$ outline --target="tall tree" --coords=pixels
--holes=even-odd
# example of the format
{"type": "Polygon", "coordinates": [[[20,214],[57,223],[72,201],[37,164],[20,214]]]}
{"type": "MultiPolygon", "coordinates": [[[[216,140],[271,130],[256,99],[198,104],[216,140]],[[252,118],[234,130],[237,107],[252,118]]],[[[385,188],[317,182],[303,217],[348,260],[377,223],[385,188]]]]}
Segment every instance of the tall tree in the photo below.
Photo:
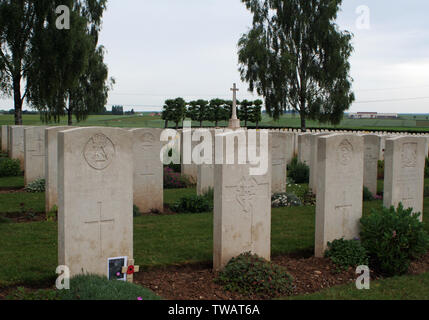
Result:
{"type": "Polygon", "coordinates": [[[259,124],[259,123],[262,119],[262,109],[263,101],[258,99],[253,102],[249,113],[249,121],[250,121],[256,124],[256,128],[258,128],[259,124]]]}
{"type": "Polygon", "coordinates": [[[265,100],[267,113],[277,119],[288,109],[296,110],[301,115],[301,128],[306,131],[306,119],[316,119],[323,122],[339,123],[344,113],[354,100],[354,95],[351,90],[352,80],[349,75],[350,69],[349,59],[353,50],[351,43],[352,36],[349,32],[340,30],[335,22],[343,0],[242,0],[253,15],[253,25],[250,31],[242,36],[239,42],[239,70],[243,80],[248,82],[250,91],[256,90],[265,100]]]}
{"type": "Polygon", "coordinates": [[[217,98],[218,99],[213,99],[209,102],[208,111],[208,120],[215,123],[215,127],[219,127],[218,126],[219,121],[225,120],[225,112],[223,106],[225,103],[225,101],[217,98]]]}
{"type": "Polygon", "coordinates": [[[187,111],[188,117],[189,117],[194,121],[198,121],[199,123],[199,127],[201,128],[204,120],[207,120],[208,116],[208,106],[209,102],[201,99],[196,101],[192,101],[189,103],[189,107],[187,111]]]}
{"type": "Polygon", "coordinates": [[[108,93],[114,82],[113,78],[108,81],[108,69],[104,62],[104,48],[98,45],[98,35],[101,25],[101,19],[106,6],[106,0],[88,0],[82,1],[64,0],[60,1],[70,8],[70,28],[66,30],[57,28],[57,15],[55,11],[56,1],[45,1],[47,13],[46,18],[37,20],[37,32],[32,42],[32,50],[33,62],[28,73],[29,101],[32,107],[40,111],[44,121],[59,121],[60,116],[67,115],[70,126],[74,115],[78,122],[86,119],[89,114],[102,111],[107,101],[108,93]]]}
{"type": "Polygon", "coordinates": [[[184,99],[182,98],[177,98],[175,99],[170,99],[165,101],[164,108],[162,114],[162,118],[165,122],[165,127],[167,128],[168,126],[168,122],[171,121],[175,122],[176,131],[179,127],[179,123],[183,121],[186,117],[187,110],[186,107],[186,103],[184,99]]]}
{"type": "Polygon", "coordinates": [[[1,92],[7,96],[13,96],[14,103],[15,125],[22,125],[22,110],[23,102],[26,97],[28,91],[25,87],[22,93],[22,83],[26,76],[26,72],[31,64],[32,59],[30,54],[31,46],[31,40],[34,35],[34,28],[36,17],[36,11],[37,1],[25,0],[4,0],[0,2],[0,88],[1,92]]]}
{"type": "Polygon", "coordinates": [[[173,119],[173,114],[174,110],[173,109],[174,105],[174,101],[173,99],[169,99],[165,101],[162,113],[161,114],[162,121],[163,119],[165,123],[165,128],[168,128],[169,121],[173,119]]]}
{"type": "Polygon", "coordinates": [[[247,100],[244,100],[239,103],[238,117],[240,120],[245,122],[245,127],[247,127],[248,122],[250,118],[250,114],[251,110],[252,102],[247,100]]]}

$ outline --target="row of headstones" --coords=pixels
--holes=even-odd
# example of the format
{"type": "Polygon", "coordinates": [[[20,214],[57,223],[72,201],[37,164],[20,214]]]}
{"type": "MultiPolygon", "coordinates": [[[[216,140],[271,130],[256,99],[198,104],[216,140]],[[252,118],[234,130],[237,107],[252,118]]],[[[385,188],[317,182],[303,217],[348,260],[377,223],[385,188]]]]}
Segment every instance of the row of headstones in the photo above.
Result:
{"type": "MultiPolygon", "coordinates": [[[[159,159],[160,150],[151,149],[160,139],[149,129],[142,129],[129,131],[115,128],[82,128],[74,129],[57,127],[45,130],[48,170],[57,164],[57,181],[59,197],[59,262],[69,266],[73,274],[84,272],[105,274],[107,260],[112,257],[125,256],[131,259],[133,255],[132,234],[132,208],[136,177],[154,177],[153,168],[158,163],[162,173],[162,164],[159,159]],[[134,168],[141,164],[145,169],[139,171],[134,168]]],[[[272,166],[264,176],[249,176],[249,165],[214,165],[213,170],[215,199],[214,204],[214,269],[220,269],[233,257],[244,252],[251,251],[265,258],[270,259],[271,207],[271,197],[274,173],[279,162],[282,171],[279,175],[285,177],[285,165],[288,151],[286,133],[272,133],[269,145],[272,166]]],[[[315,135],[316,156],[317,188],[316,225],[316,255],[321,256],[328,241],[342,237],[351,238],[358,235],[358,222],[362,214],[362,195],[364,168],[365,150],[378,150],[366,146],[366,139],[359,135],[334,135],[315,135]]],[[[422,211],[424,157],[427,143],[426,139],[417,137],[399,137],[386,140],[385,206],[396,205],[401,202],[417,211],[422,211]]],[[[12,126],[11,143],[14,139],[14,129],[12,126]]]]}
{"type": "MultiPolygon", "coordinates": [[[[58,143],[57,134],[62,131],[74,129],[70,127],[17,126],[2,126],[2,147],[2,151],[8,153],[10,158],[19,160],[24,173],[24,181],[26,185],[38,179],[45,179],[46,187],[46,212],[52,210],[57,204],[58,193],[57,189],[57,147],[58,143]]],[[[159,155],[163,144],[160,141],[161,129],[129,129],[133,136],[133,155],[135,159],[134,176],[134,202],[142,212],[148,212],[152,210],[163,211],[163,170],[159,155]]]]}

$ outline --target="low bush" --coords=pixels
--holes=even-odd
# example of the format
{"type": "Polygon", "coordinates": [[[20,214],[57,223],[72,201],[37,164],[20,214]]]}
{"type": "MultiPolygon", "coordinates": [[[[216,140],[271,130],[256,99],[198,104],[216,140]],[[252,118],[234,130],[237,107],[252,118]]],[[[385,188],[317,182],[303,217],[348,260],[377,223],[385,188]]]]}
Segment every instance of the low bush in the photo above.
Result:
{"type": "Polygon", "coordinates": [[[277,193],[273,195],[272,196],[271,202],[273,208],[288,207],[299,206],[303,205],[300,199],[294,194],[290,193],[277,193]]]}
{"type": "Polygon", "coordinates": [[[429,158],[427,157],[425,161],[425,178],[429,178],[429,158]]]}
{"type": "Polygon", "coordinates": [[[105,277],[90,275],[80,275],[72,278],[70,281],[70,290],[62,290],[58,292],[59,300],[135,300],[159,300],[160,298],[151,291],[138,285],[126,282],[114,280],[110,281],[105,277]]]}
{"type": "Polygon", "coordinates": [[[413,214],[411,209],[404,210],[403,205],[399,204],[398,209],[390,208],[373,209],[370,215],[366,216],[361,219],[361,238],[362,244],[367,251],[370,259],[370,266],[382,274],[388,276],[401,275],[407,272],[411,261],[420,257],[428,251],[429,247],[429,237],[419,219],[420,214],[413,214]]]}
{"type": "Polygon", "coordinates": [[[30,183],[25,187],[25,191],[27,192],[34,193],[38,193],[45,192],[45,179],[41,179],[41,178],[30,183]]]}
{"type": "Polygon", "coordinates": [[[373,195],[369,190],[368,188],[364,186],[363,191],[363,201],[371,201],[375,200],[374,196],[373,195]]]}
{"type": "Polygon", "coordinates": [[[54,205],[50,211],[46,214],[46,220],[49,221],[56,221],[58,217],[58,209],[57,205],[54,205]]]}
{"type": "Polygon", "coordinates": [[[225,290],[239,293],[243,295],[265,297],[274,297],[280,295],[286,295],[291,293],[293,280],[284,267],[278,266],[250,253],[245,253],[235,258],[231,259],[222,272],[221,271],[215,281],[222,285],[225,290]]]}
{"type": "Polygon", "coordinates": [[[383,160],[379,160],[378,162],[377,179],[379,180],[383,180],[384,178],[384,164],[385,164],[383,160]]]}
{"type": "Polygon", "coordinates": [[[20,161],[16,159],[12,159],[4,158],[0,160],[0,177],[5,177],[18,176],[22,174],[20,166],[20,161]]]}
{"type": "Polygon", "coordinates": [[[193,195],[189,196],[183,197],[171,206],[171,211],[178,213],[196,213],[211,212],[213,209],[213,199],[206,195],[199,196],[197,195],[193,195]]]}
{"type": "Polygon", "coordinates": [[[356,267],[362,265],[368,265],[368,256],[365,248],[361,244],[360,240],[349,240],[339,239],[332,242],[328,242],[328,248],[325,253],[325,257],[330,259],[340,270],[346,270],[350,267],[356,267]]]}
{"type": "Polygon", "coordinates": [[[133,205],[133,217],[136,217],[141,216],[141,213],[138,207],[139,206],[133,205]]]}
{"type": "Polygon", "coordinates": [[[174,170],[167,166],[168,167],[164,167],[164,187],[165,189],[169,189],[186,188],[191,185],[190,181],[185,177],[180,174],[181,173],[174,172],[174,170]]]}
{"type": "Polygon", "coordinates": [[[287,171],[287,176],[292,179],[295,183],[299,184],[302,183],[309,183],[309,166],[302,162],[299,162],[297,157],[294,157],[291,162],[288,166],[287,171]]]}

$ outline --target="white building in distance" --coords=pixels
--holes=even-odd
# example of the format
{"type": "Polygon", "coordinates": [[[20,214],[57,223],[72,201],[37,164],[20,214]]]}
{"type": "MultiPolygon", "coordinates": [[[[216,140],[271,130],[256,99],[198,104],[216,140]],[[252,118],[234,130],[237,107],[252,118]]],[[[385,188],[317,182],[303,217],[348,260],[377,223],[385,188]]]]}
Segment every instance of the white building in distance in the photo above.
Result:
{"type": "Polygon", "coordinates": [[[395,119],[399,118],[399,115],[395,113],[386,113],[368,112],[359,112],[355,113],[349,113],[348,116],[349,119],[395,119]]]}

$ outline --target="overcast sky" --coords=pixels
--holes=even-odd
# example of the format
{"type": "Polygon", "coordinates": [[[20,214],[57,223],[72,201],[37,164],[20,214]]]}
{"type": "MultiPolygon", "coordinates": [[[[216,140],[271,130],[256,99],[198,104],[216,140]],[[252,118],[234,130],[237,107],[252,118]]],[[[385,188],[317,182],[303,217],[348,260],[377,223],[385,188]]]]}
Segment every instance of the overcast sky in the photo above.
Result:
{"type": "MultiPolygon", "coordinates": [[[[110,74],[117,80],[114,89],[110,94],[108,110],[112,104],[124,105],[127,110],[132,108],[139,111],[160,110],[165,99],[181,96],[187,100],[200,98],[207,99],[218,97],[231,98],[230,88],[235,81],[240,89],[238,99],[256,99],[247,89],[247,85],[241,82],[237,62],[237,40],[251,25],[251,16],[240,0],[110,0],[105,15],[100,41],[107,50],[106,60],[110,74]]],[[[356,100],[350,111],[367,111],[409,113],[429,113],[429,23],[427,17],[429,10],[429,2],[425,0],[409,0],[405,2],[382,0],[364,1],[345,0],[338,21],[341,29],[350,30],[354,35],[353,44],[355,49],[351,62],[356,100]],[[370,30],[356,28],[356,22],[360,15],[356,13],[357,8],[365,4],[370,10],[370,30]]],[[[1,109],[6,101],[1,101],[1,109]]],[[[11,109],[13,104],[9,101],[11,109]]]]}

